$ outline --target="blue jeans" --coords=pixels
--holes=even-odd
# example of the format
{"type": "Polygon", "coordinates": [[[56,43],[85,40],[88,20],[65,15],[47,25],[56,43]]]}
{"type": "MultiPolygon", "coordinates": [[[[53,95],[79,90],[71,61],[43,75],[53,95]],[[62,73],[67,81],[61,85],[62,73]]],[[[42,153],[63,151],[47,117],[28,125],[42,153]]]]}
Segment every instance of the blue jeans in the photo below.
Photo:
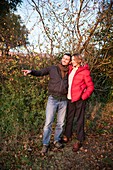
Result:
{"type": "Polygon", "coordinates": [[[59,101],[61,100],[56,99],[50,95],[48,98],[46,110],[46,119],[44,128],[43,137],[43,145],[49,145],[51,134],[52,128],[52,124],[54,120],[55,114],[57,111],[57,121],[55,131],[54,137],[54,141],[59,141],[60,139],[61,134],[63,130],[64,121],[66,113],[67,104],[67,100],[59,101]]]}

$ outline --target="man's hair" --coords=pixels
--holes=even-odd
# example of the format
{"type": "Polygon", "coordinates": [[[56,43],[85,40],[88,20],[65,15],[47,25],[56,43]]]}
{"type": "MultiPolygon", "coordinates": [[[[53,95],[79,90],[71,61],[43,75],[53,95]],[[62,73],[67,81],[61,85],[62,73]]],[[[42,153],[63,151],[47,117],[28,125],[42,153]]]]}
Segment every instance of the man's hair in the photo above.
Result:
{"type": "Polygon", "coordinates": [[[70,53],[66,53],[63,55],[66,55],[70,57],[70,61],[72,59],[72,55],[70,53]]]}

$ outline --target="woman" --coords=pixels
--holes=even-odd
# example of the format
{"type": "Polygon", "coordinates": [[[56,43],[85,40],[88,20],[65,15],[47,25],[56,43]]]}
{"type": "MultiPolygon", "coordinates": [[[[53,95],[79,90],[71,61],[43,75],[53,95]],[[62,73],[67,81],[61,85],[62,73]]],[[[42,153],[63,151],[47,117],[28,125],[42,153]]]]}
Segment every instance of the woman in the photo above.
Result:
{"type": "Polygon", "coordinates": [[[77,125],[77,139],[76,144],[75,142],[73,146],[73,150],[74,152],[78,151],[82,144],[85,138],[84,126],[84,122],[85,110],[86,101],[90,96],[92,93],[94,89],[94,85],[92,81],[92,79],[90,75],[90,71],[88,65],[88,64],[83,65],[83,60],[80,54],[77,53],[72,56],[72,64],[69,68],[68,87],[68,93],[67,97],[68,99],[68,103],[66,119],[65,131],[64,132],[63,142],[68,142],[72,135],[72,129],[73,125],[74,117],[76,117],[77,125]]]}

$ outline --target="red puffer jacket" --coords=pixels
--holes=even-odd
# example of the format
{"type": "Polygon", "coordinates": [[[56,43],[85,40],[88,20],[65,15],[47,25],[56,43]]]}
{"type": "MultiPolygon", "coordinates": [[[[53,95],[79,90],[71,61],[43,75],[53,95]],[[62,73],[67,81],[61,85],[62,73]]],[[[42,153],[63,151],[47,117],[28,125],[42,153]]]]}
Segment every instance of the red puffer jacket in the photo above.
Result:
{"type": "MultiPolygon", "coordinates": [[[[86,65],[82,66],[79,67],[75,74],[72,82],[71,91],[72,102],[78,101],[81,97],[84,101],[85,100],[90,97],[90,96],[92,93],[94,89],[94,85],[92,81],[92,79],[90,75],[90,71],[87,63],[86,65]]],[[[69,75],[72,70],[72,67],[70,64],[69,69],[69,75]]]]}

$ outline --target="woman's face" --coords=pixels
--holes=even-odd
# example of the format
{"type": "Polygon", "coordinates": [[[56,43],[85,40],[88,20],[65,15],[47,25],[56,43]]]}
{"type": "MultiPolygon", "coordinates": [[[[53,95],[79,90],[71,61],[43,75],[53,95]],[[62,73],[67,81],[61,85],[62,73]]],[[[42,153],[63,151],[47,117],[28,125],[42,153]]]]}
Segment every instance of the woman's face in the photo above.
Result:
{"type": "Polygon", "coordinates": [[[73,56],[72,57],[72,63],[73,67],[79,67],[80,65],[80,60],[73,56]]]}

